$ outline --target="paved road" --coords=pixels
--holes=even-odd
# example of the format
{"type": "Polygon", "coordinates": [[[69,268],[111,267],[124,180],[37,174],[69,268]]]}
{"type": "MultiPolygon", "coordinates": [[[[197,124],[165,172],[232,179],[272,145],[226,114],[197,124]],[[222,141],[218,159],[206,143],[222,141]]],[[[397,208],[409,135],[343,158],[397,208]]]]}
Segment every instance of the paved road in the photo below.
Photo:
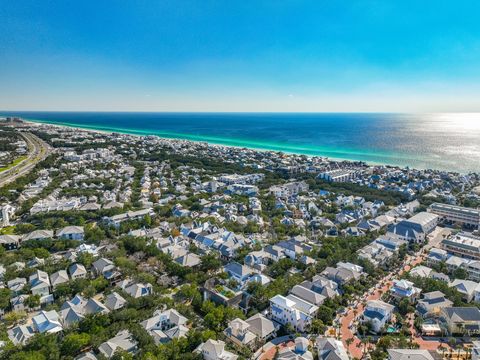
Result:
{"type": "MultiPolygon", "coordinates": [[[[417,254],[408,257],[404,265],[400,271],[393,271],[378,282],[377,287],[370,289],[354,304],[349,307],[346,313],[336,318],[336,320],[340,325],[340,336],[345,346],[352,357],[358,359],[362,358],[365,350],[364,345],[361,341],[355,334],[352,326],[357,319],[363,314],[364,307],[361,303],[370,300],[374,300],[378,299],[392,287],[394,278],[401,276],[404,272],[408,272],[411,268],[421,263],[424,259],[425,255],[431,247],[437,246],[444,237],[451,232],[447,229],[438,227],[429,235],[427,244],[417,254]],[[351,344],[347,346],[347,339],[352,339],[351,344]]],[[[441,343],[448,348],[448,344],[433,340],[424,340],[413,327],[413,317],[410,321],[410,328],[412,332],[412,340],[419,345],[420,349],[432,350],[436,350],[441,343]]],[[[367,344],[369,351],[375,345],[367,344]]]]}
{"type": "MultiPolygon", "coordinates": [[[[414,256],[407,258],[406,263],[400,271],[390,273],[378,282],[379,286],[371,289],[362,296],[357,302],[357,304],[349,307],[346,313],[336,320],[340,323],[340,335],[341,339],[351,356],[356,359],[361,359],[365,350],[364,345],[352,330],[351,325],[362,315],[364,308],[361,302],[380,299],[380,297],[390,289],[393,284],[393,276],[400,276],[405,272],[409,271],[413,267],[417,265],[423,261],[422,250],[414,256]],[[351,343],[347,346],[347,339],[352,339],[351,343]]],[[[367,347],[369,350],[374,347],[368,343],[367,347]]]]}
{"type": "Polygon", "coordinates": [[[28,145],[29,151],[27,158],[22,161],[15,166],[11,168],[0,173],[0,187],[5,185],[26,174],[33,169],[36,164],[46,158],[50,154],[51,150],[50,146],[42,140],[36,136],[30,133],[20,133],[28,145]]]}

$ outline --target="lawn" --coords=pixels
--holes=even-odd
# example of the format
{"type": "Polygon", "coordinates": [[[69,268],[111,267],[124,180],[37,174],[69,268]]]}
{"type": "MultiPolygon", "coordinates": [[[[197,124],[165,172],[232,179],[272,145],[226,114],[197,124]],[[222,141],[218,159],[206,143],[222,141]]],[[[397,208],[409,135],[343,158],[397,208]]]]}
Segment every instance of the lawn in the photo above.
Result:
{"type": "Polygon", "coordinates": [[[21,162],[27,158],[27,156],[25,155],[17,158],[11,163],[9,165],[0,168],[0,172],[2,172],[8,170],[17,165],[21,162]]]}

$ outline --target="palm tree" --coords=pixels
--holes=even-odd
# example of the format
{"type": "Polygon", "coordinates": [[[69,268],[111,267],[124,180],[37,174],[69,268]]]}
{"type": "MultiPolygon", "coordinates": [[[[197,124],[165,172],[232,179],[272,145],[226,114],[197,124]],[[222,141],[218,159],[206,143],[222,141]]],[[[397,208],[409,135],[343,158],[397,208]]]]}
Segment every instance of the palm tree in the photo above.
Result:
{"type": "Polygon", "coordinates": [[[361,342],[363,346],[363,355],[362,357],[364,358],[366,354],[367,350],[368,339],[364,337],[365,338],[362,338],[361,342]]]}
{"type": "Polygon", "coordinates": [[[445,348],[441,342],[437,349],[438,350],[442,352],[442,360],[445,356],[445,348]]]}
{"type": "Polygon", "coordinates": [[[456,340],[454,338],[450,338],[449,341],[449,354],[450,358],[452,358],[452,354],[453,348],[454,348],[456,344],[456,340]]]}
{"type": "Polygon", "coordinates": [[[466,350],[466,360],[472,359],[471,358],[472,350],[473,349],[467,346],[465,350],[466,350]]]}

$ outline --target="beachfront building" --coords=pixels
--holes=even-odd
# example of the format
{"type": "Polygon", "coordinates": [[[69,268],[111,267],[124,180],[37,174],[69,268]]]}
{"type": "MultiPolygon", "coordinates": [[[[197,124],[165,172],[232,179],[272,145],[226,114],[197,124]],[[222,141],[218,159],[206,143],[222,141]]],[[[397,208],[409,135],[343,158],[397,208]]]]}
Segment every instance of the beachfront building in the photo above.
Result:
{"type": "Polygon", "coordinates": [[[355,178],[355,171],[354,171],[350,169],[338,169],[334,170],[331,170],[319,173],[318,178],[323,179],[329,182],[347,182],[350,180],[355,178]]]}

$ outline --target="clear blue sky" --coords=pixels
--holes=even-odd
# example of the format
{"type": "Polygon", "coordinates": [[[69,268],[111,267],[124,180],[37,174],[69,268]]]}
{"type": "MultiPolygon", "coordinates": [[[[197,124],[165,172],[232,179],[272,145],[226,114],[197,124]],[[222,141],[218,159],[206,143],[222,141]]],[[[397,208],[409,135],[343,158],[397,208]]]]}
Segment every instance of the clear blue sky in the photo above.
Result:
{"type": "Polygon", "coordinates": [[[212,1],[206,0],[190,1],[176,0],[134,1],[82,0],[78,1],[0,0],[0,109],[9,110],[244,111],[480,111],[480,1],[405,0],[351,1],[332,0],[212,1]]]}

